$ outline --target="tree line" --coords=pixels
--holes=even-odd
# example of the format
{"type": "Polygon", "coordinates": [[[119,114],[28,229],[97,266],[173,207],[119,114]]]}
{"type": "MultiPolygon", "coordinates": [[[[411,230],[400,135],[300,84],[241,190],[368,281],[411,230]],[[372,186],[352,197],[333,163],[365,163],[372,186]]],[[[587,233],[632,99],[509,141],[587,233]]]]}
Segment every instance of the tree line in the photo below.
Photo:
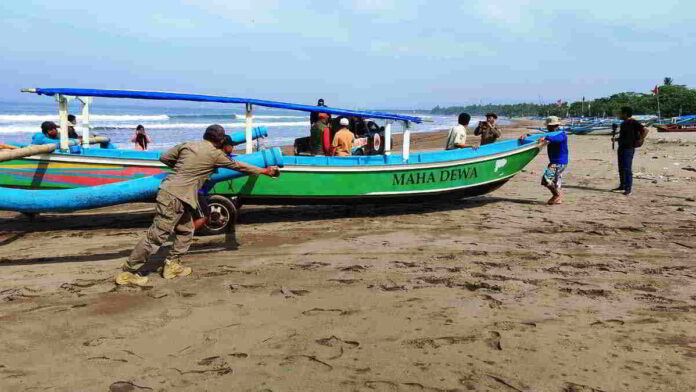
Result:
{"type": "Polygon", "coordinates": [[[585,116],[593,117],[606,116],[618,116],[621,107],[626,106],[632,107],[635,114],[658,115],[658,98],[659,96],[660,116],[665,117],[673,117],[681,115],[696,114],[696,90],[683,85],[673,85],[671,78],[665,78],[665,84],[659,87],[659,94],[648,93],[624,92],[598,99],[568,103],[538,104],[533,103],[472,105],[443,107],[437,106],[431,110],[431,114],[439,114],[452,115],[464,112],[474,115],[482,115],[491,112],[510,117],[533,116],[546,116],[553,115],[561,117],[570,116],[574,117],[585,116]]]}

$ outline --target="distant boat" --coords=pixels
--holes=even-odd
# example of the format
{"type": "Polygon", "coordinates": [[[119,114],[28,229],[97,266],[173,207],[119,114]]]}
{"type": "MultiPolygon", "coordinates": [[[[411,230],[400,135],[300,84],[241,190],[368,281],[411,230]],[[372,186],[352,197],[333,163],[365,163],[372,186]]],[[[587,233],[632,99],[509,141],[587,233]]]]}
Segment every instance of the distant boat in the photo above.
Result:
{"type": "Polygon", "coordinates": [[[696,132],[696,123],[688,123],[684,124],[662,124],[656,126],[658,132],[696,132]]]}

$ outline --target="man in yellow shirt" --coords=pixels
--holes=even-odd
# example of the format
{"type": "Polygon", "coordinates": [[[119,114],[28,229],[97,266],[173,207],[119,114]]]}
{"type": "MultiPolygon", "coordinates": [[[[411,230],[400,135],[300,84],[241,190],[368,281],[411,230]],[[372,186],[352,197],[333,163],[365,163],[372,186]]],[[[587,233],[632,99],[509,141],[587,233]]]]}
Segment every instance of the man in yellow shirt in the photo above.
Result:
{"type": "Polygon", "coordinates": [[[354,134],[348,129],[349,124],[349,120],[346,118],[341,118],[339,123],[340,127],[339,131],[335,135],[333,139],[332,146],[333,151],[335,156],[352,156],[352,148],[353,142],[355,138],[354,134]]]}

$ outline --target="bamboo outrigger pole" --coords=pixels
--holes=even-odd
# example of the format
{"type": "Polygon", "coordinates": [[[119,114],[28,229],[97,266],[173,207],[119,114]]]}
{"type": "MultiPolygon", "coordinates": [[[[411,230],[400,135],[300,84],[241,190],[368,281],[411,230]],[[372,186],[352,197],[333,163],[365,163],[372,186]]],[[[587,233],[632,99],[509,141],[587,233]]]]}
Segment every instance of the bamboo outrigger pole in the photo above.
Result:
{"type": "MultiPolygon", "coordinates": [[[[23,158],[34,155],[45,154],[49,154],[59,148],[59,143],[54,144],[32,145],[24,147],[17,147],[5,150],[0,152],[0,162],[23,158]]],[[[96,144],[110,142],[109,138],[97,136],[91,139],[90,143],[96,144]]],[[[73,141],[68,141],[68,145],[70,146],[78,144],[73,141]]],[[[79,144],[85,144],[84,142],[79,144]]]]}

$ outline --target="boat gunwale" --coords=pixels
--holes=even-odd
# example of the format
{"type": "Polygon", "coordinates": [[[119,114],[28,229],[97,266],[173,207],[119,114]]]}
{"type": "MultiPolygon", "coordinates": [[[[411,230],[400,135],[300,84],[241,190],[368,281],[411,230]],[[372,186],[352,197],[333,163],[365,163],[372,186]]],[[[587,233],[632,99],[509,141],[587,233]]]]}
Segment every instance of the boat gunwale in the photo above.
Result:
{"type": "MultiPolygon", "coordinates": [[[[524,145],[488,155],[482,155],[459,159],[425,162],[410,162],[379,165],[364,164],[360,165],[304,165],[286,164],[281,171],[294,172],[371,172],[426,169],[469,164],[501,158],[541,147],[533,141],[524,145]]],[[[42,154],[21,158],[24,160],[75,163],[132,166],[157,167],[168,168],[162,162],[153,160],[122,159],[81,155],[59,154],[42,154]]]]}

